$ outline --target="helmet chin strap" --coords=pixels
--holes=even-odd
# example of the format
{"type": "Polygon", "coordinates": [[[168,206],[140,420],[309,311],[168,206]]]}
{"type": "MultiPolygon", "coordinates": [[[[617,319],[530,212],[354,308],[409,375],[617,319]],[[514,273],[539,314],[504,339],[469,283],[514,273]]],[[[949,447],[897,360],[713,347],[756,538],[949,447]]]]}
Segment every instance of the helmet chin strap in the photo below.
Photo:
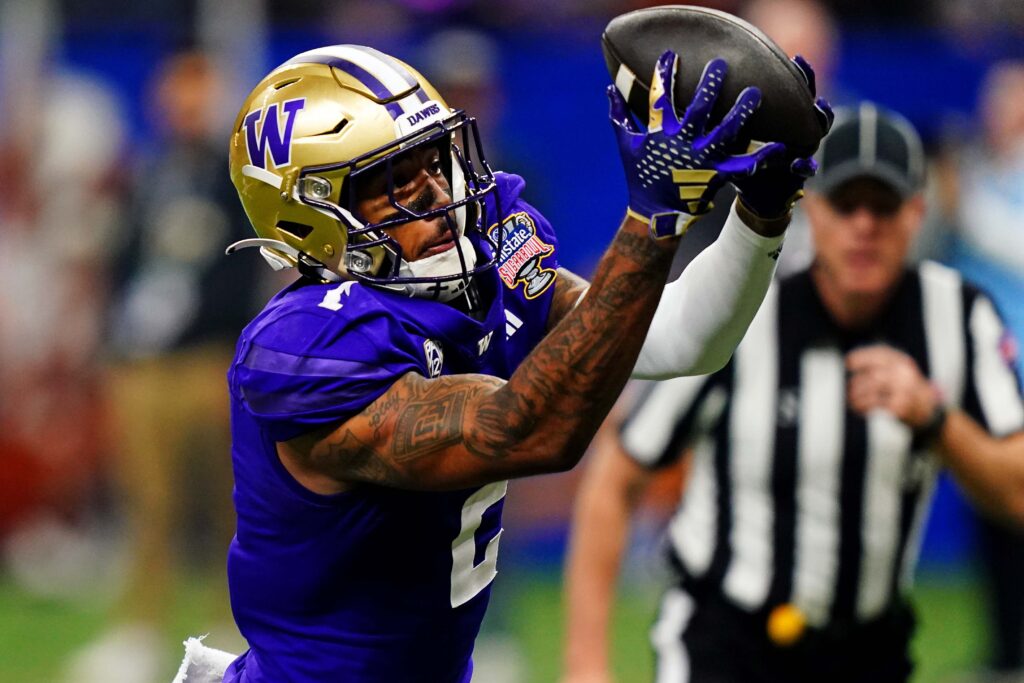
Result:
{"type": "Polygon", "coordinates": [[[258,247],[261,254],[271,267],[276,271],[297,267],[307,275],[311,273],[328,282],[341,282],[343,278],[320,263],[282,241],[264,238],[249,238],[234,243],[225,249],[225,254],[230,255],[241,249],[253,247],[258,247]]]}
{"type": "Polygon", "coordinates": [[[412,262],[404,261],[400,264],[399,274],[406,277],[447,277],[452,279],[436,282],[427,282],[405,283],[404,291],[410,296],[448,302],[465,292],[470,282],[470,277],[455,277],[473,269],[477,261],[475,250],[469,238],[464,235],[459,238],[455,247],[439,254],[412,262]],[[459,255],[460,251],[465,262],[465,270],[459,255]]]}

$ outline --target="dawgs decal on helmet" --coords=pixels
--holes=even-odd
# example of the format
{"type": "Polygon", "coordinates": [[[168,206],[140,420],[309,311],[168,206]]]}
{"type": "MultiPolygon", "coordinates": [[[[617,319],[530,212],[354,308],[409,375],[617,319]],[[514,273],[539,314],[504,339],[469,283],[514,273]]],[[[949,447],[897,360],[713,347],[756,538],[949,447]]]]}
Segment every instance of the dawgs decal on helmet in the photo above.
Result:
{"type": "Polygon", "coordinates": [[[395,120],[396,128],[399,136],[404,136],[416,130],[429,127],[451,115],[451,111],[434,100],[428,100],[421,109],[413,113],[404,114],[395,120]]]}
{"type": "Polygon", "coordinates": [[[281,105],[285,118],[283,132],[280,125],[278,103],[274,103],[266,107],[264,116],[264,109],[258,109],[248,114],[244,120],[248,156],[252,165],[266,170],[266,153],[269,149],[271,160],[274,168],[286,165],[290,162],[291,144],[296,114],[305,106],[305,98],[284,101],[281,105]],[[258,133],[256,129],[261,117],[263,121],[258,133]]]}
{"type": "Polygon", "coordinates": [[[498,270],[501,278],[508,288],[514,289],[521,283],[525,284],[525,295],[529,300],[538,297],[551,285],[556,276],[556,271],[543,267],[542,260],[554,253],[554,247],[544,242],[538,237],[533,219],[526,212],[519,212],[508,216],[501,225],[496,224],[488,230],[488,235],[496,244],[497,238],[496,231],[500,228],[502,232],[501,252],[498,259],[498,270]]]}

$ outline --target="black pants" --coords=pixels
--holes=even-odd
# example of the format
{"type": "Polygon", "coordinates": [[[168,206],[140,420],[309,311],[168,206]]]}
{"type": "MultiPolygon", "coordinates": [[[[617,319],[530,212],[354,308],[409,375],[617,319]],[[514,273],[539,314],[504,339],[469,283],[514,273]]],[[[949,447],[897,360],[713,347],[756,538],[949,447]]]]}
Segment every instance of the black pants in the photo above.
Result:
{"type": "Polygon", "coordinates": [[[980,516],[980,548],[982,553],[992,637],[991,665],[998,670],[1012,671],[1024,668],[1024,578],[1024,533],[980,516]]]}
{"type": "Polygon", "coordinates": [[[658,654],[658,683],[672,679],[673,683],[906,683],[914,669],[909,654],[909,644],[914,628],[914,615],[908,605],[900,604],[873,621],[849,626],[833,626],[823,630],[808,630],[800,641],[788,647],[777,646],[768,639],[766,629],[767,612],[749,613],[732,605],[716,594],[695,598],[679,635],[679,652],[671,652],[671,645],[665,640],[664,615],[652,634],[658,654]]]}

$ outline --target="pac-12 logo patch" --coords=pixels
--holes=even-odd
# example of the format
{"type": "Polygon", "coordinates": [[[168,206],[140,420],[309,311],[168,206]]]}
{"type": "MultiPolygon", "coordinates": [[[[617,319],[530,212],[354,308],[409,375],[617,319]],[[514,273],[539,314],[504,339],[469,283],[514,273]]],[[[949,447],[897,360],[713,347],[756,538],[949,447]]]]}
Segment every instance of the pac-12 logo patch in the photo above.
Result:
{"type": "Polygon", "coordinates": [[[266,170],[266,157],[268,150],[274,169],[290,163],[290,152],[296,114],[305,106],[305,98],[284,101],[280,106],[276,103],[249,113],[244,120],[247,148],[250,164],[266,170]],[[281,117],[282,112],[284,120],[282,125],[281,117]]]}
{"type": "Polygon", "coordinates": [[[441,375],[444,360],[443,353],[439,345],[434,341],[430,339],[426,339],[423,343],[424,353],[429,377],[434,378],[441,375]]]}
{"type": "Polygon", "coordinates": [[[543,267],[543,260],[554,253],[554,247],[544,242],[538,237],[534,220],[525,212],[518,212],[506,218],[502,224],[496,224],[487,231],[492,242],[497,243],[500,229],[501,248],[498,260],[499,275],[508,288],[514,289],[521,283],[525,284],[525,295],[529,300],[538,297],[551,285],[557,275],[555,270],[543,267]]]}

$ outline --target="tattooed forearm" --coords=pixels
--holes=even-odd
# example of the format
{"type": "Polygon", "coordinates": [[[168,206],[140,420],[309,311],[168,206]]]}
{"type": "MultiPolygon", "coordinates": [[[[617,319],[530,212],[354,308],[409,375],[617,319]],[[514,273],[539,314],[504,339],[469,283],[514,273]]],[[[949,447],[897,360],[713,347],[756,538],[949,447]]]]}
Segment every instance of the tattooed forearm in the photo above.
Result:
{"type": "Polygon", "coordinates": [[[604,287],[595,293],[595,303],[607,311],[619,311],[629,300],[656,293],[660,293],[664,286],[664,279],[652,280],[650,272],[636,272],[634,273],[627,273],[613,279],[604,287]]]}
{"type": "Polygon", "coordinates": [[[312,437],[313,449],[305,442],[310,467],[343,482],[368,482],[407,488],[455,488],[568,467],[576,462],[613,403],[632,369],[660,296],[673,255],[674,243],[653,243],[643,224],[627,219],[599,265],[588,294],[579,302],[585,281],[560,280],[569,284],[551,305],[567,308],[561,319],[507,381],[479,375],[451,375],[428,380],[413,373],[407,374],[361,413],[326,434],[312,437]]]}
{"type": "Polygon", "coordinates": [[[555,291],[548,316],[548,322],[547,326],[548,332],[555,327],[579,302],[582,295],[587,291],[589,284],[586,280],[563,268],[558,268],[558,277],[555,283],[555,291]]]}
{"type": "Polygon", "coordinates": [[[674,249],[668,250],[653,242],[645,226],[643,232],[624,232],[620,230],[612,244],[610,250],[633,261],[633,263],[642,267],[648,266],[652,257],[659,258],[663,257],[667,254],[671,260],[674,249]]]}
{"type": "Polygon", "coordinates": [[[578,445],[587,444],[627,379],[658,301],[672,257],[672,251],[652,242],[644,232],[621,231],[600,265],[589,294],[577,308],[568,314],[517,370],[509,382],[476,413],[471,440],[466,444],[480,458],[493,458],[495,453],[536,449],[538,455],[557,451],[556,466],[575,463],[578,445]]]}

